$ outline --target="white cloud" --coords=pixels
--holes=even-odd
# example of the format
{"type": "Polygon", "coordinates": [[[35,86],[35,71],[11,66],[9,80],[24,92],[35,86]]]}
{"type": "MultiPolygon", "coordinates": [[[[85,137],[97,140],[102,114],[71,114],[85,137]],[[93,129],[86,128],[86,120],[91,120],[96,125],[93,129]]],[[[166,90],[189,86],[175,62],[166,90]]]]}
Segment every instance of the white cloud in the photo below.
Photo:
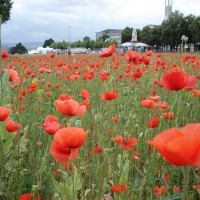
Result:
{"type": "MultiPolygon", "coordinates": [[[[18,0],[13,0],[14,3],[11,12],[11,20],[2,26],[2,41],[9,42],[19,42],[42,41],[42,42],[50,37],[56,41],[68,40],[69,36],[69,26],[71,26],[70,33],[71,31],[71,41],[82,40],[83,37],[88,36],[95,40],[95,32],[97,32],[109,28],[114,28],[118,29],[128,27],[141,28],[146,25],[151,24],[161,24],[164,18],[164,0],[156,0],[152,1],[146,0],[141,0],[137,1],[129,0],[120,1],[114,0],[73,0],[36,0],[32,1],[18,0]]],[[[200,0],[173,0],[173,11],[178,10],[185,15],[192,14],[198,16],[200,8],[200,0]]]]}

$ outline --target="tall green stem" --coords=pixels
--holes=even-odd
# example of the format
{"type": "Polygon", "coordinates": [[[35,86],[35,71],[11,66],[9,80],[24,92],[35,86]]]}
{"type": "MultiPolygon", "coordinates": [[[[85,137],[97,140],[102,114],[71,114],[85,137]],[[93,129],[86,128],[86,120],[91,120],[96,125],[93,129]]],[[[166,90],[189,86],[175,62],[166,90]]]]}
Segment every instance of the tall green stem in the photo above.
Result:
{"type": "MultiPolygon", "coordinates": [[[[0,15],[0,87],[1,85],[0,90],[1,95],[3,98],[3,79],[2,81],[3,74],[2,59],[2,55],[1,50],[2,52],[1,41],[1,29],[2,19],[2,15],[0,15]]],[[[2,106],[3,100],[0,101],[0,106],[2,106]]]]}
{"type": "Polygon", "coordinates": [[[186,166],[184,166],[183,169],[183,188],[184,196],[184,200],[189,200],[190,199],[189,196],[189,189],[188,191],[189,185],[189,168],[186,166]]]}

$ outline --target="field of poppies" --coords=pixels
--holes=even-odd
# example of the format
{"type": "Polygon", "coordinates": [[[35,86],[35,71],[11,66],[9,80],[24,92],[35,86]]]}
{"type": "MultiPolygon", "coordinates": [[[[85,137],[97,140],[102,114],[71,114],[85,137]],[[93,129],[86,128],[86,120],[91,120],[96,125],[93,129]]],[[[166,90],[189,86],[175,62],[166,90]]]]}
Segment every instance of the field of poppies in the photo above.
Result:
{"type": "Polygon", "coordinates": [[[143,54],[130,50],[125,53],[116,53],[114,45],[109,47],[99,55],[90,54],[78,55],[22,55],[10,56],[7,51],[2,51],[2,68],[0,88],[0,199],[5,200],[125,200],[173,200],[177,199],[192,200],[200,200],[200,59],[200,53],[156,53],[149,51],[143,54]]]}

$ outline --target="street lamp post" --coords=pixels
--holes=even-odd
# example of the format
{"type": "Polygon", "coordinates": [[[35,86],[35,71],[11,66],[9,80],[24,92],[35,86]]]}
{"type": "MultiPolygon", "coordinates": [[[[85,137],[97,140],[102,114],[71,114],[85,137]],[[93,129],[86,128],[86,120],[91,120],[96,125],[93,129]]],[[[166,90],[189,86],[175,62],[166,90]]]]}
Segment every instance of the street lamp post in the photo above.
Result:
{"type": "Polygon", "coordinates": [[[70,30],[71,26],[67,27],[69,28],[69,44],[70,42],[70,30]]]}

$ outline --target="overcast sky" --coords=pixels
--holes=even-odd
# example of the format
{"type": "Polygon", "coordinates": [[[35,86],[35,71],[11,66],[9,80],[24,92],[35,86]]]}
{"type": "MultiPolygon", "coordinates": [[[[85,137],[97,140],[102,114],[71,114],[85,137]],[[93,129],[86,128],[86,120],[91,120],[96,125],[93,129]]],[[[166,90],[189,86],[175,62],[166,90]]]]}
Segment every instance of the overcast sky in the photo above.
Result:
{"type": "MultiPolygon", "coordinates": [[[[164,18],[165,0],[88,0],[12,0],[13,4],[11,12],[11,19],[2,25],[2,42],[43,42],[47,39],[51,38],[55,41],[69,41],[73,42],[78,40],[82,40],[85,36],[89,36],[91,39],[95,39],[95,33],[107,29],[122,29],[127,26],[140,29],[147,25],[152,24],[158,25],[161,24],[164,18]]],[[[173,0],[172,11],[178,10],[185,15],[192,14],[198,17],[200,14],[200,0],[173,0]]]]}

